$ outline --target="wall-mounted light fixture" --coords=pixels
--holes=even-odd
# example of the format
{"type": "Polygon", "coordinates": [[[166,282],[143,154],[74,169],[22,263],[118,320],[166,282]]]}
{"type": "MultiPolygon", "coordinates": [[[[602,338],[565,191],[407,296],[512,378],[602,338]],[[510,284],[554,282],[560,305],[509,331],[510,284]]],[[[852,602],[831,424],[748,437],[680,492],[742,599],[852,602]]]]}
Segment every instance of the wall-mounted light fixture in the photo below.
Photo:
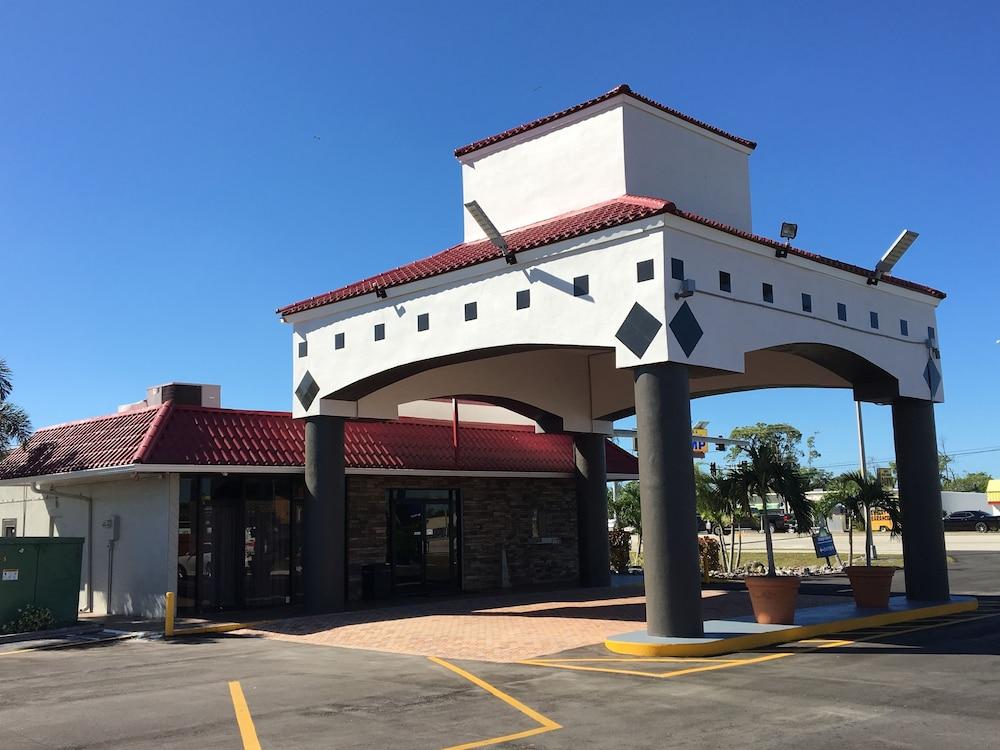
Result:
{"type": "MultiPolygon", "coordinates": [[[[797,223],[782,222],[780,233],[780,237],[786,240],[786,248],[789,247],[791,240],[795,239],[797,235],[797,223]]],[[[775,257],[780,258],[785,258],[788,254],[785,248],[776,248],[775,257]]]]}
{"type": "Polygon", "coordinates": [[[507,263],[512,265],[517,263],[516,257],[510,249],[502,235],[480,206],[477,201],[474,200],[464,204],[466,209],[482,230],[490,242],[502,252],[507,263]]]}
{"type": "Polygon", "coordinates": [[[873,273],[868,279],[868,285],[877,285],[883,274],[891,272],[892,268],[901,258],[919,235],[917,232],[910,230],[903,230],[876,265],[873,273]]]}
{"type": "Polygon", "coordinates": [[[692,297],[696,290],[696,281],[692,278],[687,278],[682,281],[680,291],[676,292],[674,296],[677,299],[692,297]]]}

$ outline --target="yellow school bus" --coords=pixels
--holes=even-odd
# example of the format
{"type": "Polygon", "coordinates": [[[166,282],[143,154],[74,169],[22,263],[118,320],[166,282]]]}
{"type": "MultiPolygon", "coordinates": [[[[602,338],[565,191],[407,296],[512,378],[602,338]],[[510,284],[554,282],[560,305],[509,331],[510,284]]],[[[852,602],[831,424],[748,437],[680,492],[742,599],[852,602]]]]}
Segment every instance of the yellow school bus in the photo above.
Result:
{"type": "Polygon", "coordinates": [[[879,509],[872,509],[871,514],[871,522],[873,532],[891,532],[893,527],[891,519],[889,515],[886,511],[879,509]]]}

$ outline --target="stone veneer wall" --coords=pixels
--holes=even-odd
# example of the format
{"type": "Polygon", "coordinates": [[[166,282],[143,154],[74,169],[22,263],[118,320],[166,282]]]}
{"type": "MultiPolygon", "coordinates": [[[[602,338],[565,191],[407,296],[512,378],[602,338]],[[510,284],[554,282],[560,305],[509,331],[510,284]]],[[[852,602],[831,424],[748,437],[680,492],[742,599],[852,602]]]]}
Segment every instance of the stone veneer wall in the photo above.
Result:
{"type": "Polygon", "coordinates": [[[506,545],[509,580],[512,586],[543,583],[577,583],[579,574],[578,563],[575,485],[573,479],[548,479],[505,477],[430,477],[371,475],[349,475],[347,493],[348,537],[348,597],[355,600],[361,597],[361,569],[364,564],[387,562],[386,491],[393,488],[420,489],[460,489],[462,553],[462,586],[465,591],[497,589],[501,586],[501,553],[506,545]],[[537,536],[534,521],[537,510],[537,536]]]}

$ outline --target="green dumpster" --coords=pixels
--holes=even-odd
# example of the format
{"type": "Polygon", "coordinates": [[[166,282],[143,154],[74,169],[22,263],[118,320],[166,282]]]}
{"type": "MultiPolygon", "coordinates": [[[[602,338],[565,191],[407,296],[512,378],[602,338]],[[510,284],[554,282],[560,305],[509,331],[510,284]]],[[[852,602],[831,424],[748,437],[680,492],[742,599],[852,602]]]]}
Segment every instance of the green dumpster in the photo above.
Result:
{"type": "Polygon", "coordinates": [[[54,616],[57,627],[75,624],[78,615],[83,538],[69,537],[54,538],[36,537],[0,538],[0,629],[16,618],[20,609],[29,604],[50,610],[54,616]]]}

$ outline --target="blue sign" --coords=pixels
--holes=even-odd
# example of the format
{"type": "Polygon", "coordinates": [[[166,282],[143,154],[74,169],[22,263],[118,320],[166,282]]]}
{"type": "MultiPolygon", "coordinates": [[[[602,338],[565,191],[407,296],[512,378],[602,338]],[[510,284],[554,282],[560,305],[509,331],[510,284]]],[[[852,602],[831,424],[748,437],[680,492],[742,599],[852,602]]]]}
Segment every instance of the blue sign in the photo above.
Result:
{"type": "Polygon", "coordinates": [[[812,535],[816,556],[825,558],[837,556],[837,553],[833,537],[828,531],[822,531],[812,535]]]}

